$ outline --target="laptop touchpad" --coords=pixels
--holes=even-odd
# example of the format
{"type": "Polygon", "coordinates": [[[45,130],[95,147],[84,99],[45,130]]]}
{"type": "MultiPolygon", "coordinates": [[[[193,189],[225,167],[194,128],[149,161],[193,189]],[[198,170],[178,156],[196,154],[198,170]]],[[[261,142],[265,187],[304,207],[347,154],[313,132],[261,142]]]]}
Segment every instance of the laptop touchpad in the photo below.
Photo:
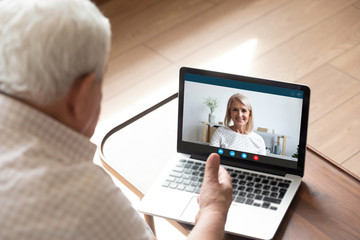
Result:
{"type": "Polygon", "coordinates": [[[191,222],[195,222],[195,218],[199,210],[199,206],[197,202],[197,197],[195,196],[193,197],[192,197],[187,206],[181,215],[181,219],[185,221],[191,222]]]}

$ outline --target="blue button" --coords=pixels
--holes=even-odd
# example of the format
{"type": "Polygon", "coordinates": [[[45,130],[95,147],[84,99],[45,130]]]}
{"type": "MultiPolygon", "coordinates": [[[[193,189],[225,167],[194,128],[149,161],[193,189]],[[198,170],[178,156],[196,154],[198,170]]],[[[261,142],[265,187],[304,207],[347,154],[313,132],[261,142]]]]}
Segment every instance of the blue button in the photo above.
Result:
{"type": "Polygon", "coordinates": [[[235,152],[234,151],[230,151],[230,156],[235,156],[235,152]]]}
{"type": "Polygon", "coordinates": [[[223,154],[224,150],[223,152],[223,149],[219,149],[218,152],[219,154],[223,154]]]}
{"type": "Polygon", "coordinates": [[[245,159],[246,157],[247,159],[247,154],[246,153],[242,153],[241,156],[241,157],[245,159]]]}

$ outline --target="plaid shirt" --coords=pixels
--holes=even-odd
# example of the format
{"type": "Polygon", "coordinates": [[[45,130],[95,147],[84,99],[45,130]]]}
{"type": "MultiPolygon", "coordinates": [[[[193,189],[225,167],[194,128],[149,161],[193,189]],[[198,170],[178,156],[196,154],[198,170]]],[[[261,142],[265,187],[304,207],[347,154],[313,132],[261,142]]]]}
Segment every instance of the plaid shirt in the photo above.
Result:
{"type": "Polygon", "coordinates": [[[146,224],[119,189],[114,185],[111,179],[103,169],[93,164],[92,161],[97,147],[89,142],[88,138],[72,130],[59,122],[19,101],[4,95],[0,93],[0,239],[34,239],[38,240],[47,239],[153,239],[146,224]]]}

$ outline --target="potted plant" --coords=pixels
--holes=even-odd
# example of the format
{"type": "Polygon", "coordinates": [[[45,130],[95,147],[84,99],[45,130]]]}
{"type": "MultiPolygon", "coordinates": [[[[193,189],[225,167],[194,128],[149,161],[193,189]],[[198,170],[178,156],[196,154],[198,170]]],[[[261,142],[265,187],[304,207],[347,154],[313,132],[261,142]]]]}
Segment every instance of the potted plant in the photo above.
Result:
{"type": "Polygon", "coordinates": [[[213,123],[215,123],[215,117],[214,112],[217,107],[218,107],[218,100],[215,98],[209,97],[207,98],[206,98],[204,102],[206,106],[208,106],[210,108],[210,112],[208,118],[208,122],[213,123]]]}

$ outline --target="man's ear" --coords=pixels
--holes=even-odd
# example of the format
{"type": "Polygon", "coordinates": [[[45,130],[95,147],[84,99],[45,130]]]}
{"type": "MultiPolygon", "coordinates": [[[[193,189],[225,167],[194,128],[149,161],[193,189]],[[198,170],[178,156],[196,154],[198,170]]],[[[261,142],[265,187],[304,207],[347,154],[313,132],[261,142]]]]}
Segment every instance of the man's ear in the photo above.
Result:
{"type": "Polygon", "coordinates": [[[89,73],[87,74],[82,76],[76,79],[76,80],[74,84],[69,92],[67,102],[67,107],[69,114],[71,114],[76,120],[80,120],[82,117],[82,113],[85,104],[91,91],[90,91],[93,83],[95,80],[95,74],[93,73],[89,73]]]}

